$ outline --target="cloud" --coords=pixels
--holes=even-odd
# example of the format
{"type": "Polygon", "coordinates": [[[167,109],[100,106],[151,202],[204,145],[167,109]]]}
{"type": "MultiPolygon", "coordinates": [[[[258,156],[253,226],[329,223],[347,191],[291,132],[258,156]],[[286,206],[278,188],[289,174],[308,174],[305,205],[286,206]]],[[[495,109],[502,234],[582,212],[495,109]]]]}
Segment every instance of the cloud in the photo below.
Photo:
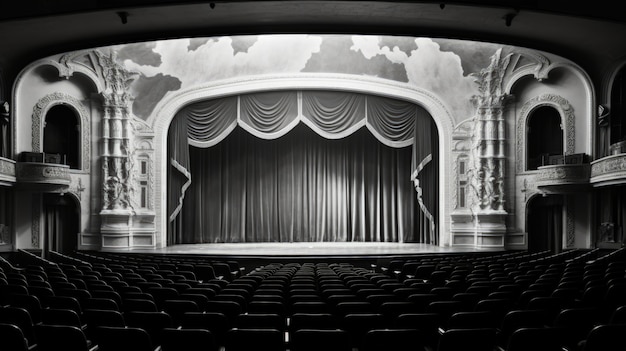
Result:
{"type": "Polygon", "coordinates": [[[157,44],[154,42],[145,42],[141,43],[116,46],[117,57],[119,61],[130,60],[140,65],[143,65],[155,67],[159,67],[162,62],[159,54],[153,51],[157,44]]]}
{"type": "MultiPolygon", "coordinates": [[[[319,52],[312,56],[303,71],[309,72],[339,73],[372,76],[396,81],[407,82],[406,72],[400,60],[391,61],[388,57],[380,53],[376,37],[323,36],[324,40],[319,52]]],[[[392,56],[396,54],[389,52],[392,56]]]]}
{"type": "Polygon", "coordinates": [[[312,54],[318,51],[321,43],[321,37],[305,35],[281,35],[279,36],[261,36],[248,48],[247,52],[242,51],[236,52],[233,46],[233,37],[223,37],[211,40],[191,51],[186,50],[190,44],[190,39],[182,39],[162,41],[157,42],[154,51],[161,56],[162,64],[157,68],[152,66],[140,65],[131,60],[123,61],[128,69],[140,72],[148,77],[154,76],[159,73],[178,78],[181,82],[181,88],[184,88],[216,80],[256,74],[299,72],[306,64],[312,54]]]}

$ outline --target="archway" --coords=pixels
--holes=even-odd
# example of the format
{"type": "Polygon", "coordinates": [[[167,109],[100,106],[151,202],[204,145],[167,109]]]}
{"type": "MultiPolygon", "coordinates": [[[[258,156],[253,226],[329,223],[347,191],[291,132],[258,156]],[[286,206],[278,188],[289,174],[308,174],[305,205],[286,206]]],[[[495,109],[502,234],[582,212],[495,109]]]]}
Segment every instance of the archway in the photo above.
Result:
{"type": "MultiPolygon", "coordinates": [[[[296,77],[279,75],[254,77],[245,80],[245,84],[238,80],[215,83],[211,85],[190,88],[161,100],[154,110],[154,114],[147,122],[155,132],[155,166],[157,176],[154,183],[155,207],[158,211],[156,226],[156,246],[167,247],[167,230],[168,224],[167,205],[167,169],[171,164],[167,158],[167,140],[169,127],[177,111],[189,104],[218,97],[280,89],[329,89],[370,94],[374,92],[380,96],[395,98],[420,105],[431,116],[438,133],[438,150],[450,150],[455,122],[451,113],[445,104],[430,92],[412,86],[390,83],[384,79],[365,77],[352,77],[347,75],[303,74],[296,77]]],[[[439,156],[439,171],[437,176],[440,186],[437,194],[438,200],[438,212],[437,227],[439,231],[439,246],[449,245],[450,239],[449,203],[452,193],[449,186],[451,167],[451,158],[450,153],[442,151],[439,156]]]]}
{"type": "Polygon", "coordinates": [[[43,152],[49,156],[45,162],[58,163],[69,165],[71,169],[76,169],[80,168],[80,124],[75,111],[71,108],[62,104],[58,104],[50,108],[46,114],[43,132],[43,152]]]}
{"type": "Polygon", "coordinates": [[[76,200],[70,195],[55,193],[44,193],[43,197],[44,231],[44,242],[43,247],[44,257],[50,251],[54,251],[62,253],[68,253],[78,248],[78,235],[80,228],[80,207],[76,200]]]}
{"type": "Polygon", "coordinates": [[[527,247],[528,251],[535,252],[549,250],[553,252],[559,252],[562,246],[563,226],[563,195],[551,195],[545,196],[539,195],[534,197],[528,202],[526,214],[527,247]]]}
{"type": "Polygon", "coordinates": [[[532,111],[528,121],[527,132],[528,162],[527,164],[528,170],[535,170],[539,167],[553,163],[550,157],[563,155],[563,134],[561,122],[561,117],[558,110],[550,106],[542,106],[532,111]]]}

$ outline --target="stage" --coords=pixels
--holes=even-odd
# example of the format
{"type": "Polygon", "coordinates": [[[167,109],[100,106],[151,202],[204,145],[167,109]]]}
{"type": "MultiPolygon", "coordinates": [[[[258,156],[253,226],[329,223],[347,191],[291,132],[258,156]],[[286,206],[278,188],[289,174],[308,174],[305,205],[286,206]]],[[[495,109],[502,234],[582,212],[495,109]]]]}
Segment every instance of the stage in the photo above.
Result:
{"type": "Polygon", "coordinates": [[[305,257],[382,257],[407,256],[424,254],[498,252],[502,249],[478,249],[471,247],[445,247],[434,245],[418,243],[391,243],[369,242],[315,242],[281,243],[267,242],[265,243],[214,243],[173,245],[164,248],[150,249],[134,248],[128,252],[170,255],[199,255],[233,257],[272,257],[276,258],[305,257]]]}

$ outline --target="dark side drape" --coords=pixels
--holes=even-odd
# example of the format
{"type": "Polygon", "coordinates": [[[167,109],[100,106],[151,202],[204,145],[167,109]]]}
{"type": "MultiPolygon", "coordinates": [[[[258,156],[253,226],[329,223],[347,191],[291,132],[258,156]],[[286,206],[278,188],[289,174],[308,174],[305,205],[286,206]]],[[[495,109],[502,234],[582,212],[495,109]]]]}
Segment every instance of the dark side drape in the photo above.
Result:
{"type": "Polygon", "coordinates": [[[419,105],[388,98],[340,91],[271,91],[210,100],[192,104],[178,111],[170,128],[168,184],[169,242],[318,241],[414,241],[436,243],[437,176],[439,164],[435,163],[438,139],[432,119],[419,105]]]}

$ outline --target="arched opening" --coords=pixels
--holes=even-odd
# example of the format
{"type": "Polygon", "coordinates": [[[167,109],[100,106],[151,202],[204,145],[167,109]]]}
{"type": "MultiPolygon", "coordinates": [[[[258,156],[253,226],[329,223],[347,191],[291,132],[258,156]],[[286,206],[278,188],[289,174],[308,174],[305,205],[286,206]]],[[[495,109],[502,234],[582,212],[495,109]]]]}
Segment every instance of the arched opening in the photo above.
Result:
{"type": "Polygon", "coordinates": [[[527,170],[535,170],[541,166],[558,163],[557,159],[563,155],[563,133],[560,113],[555,108],[548,106],[541,106],[534,110],[529,116],[527,128],[527,170]]]}
{"type": "Polygon", "coordinates": [[[527,214],[526,223],[528,247],[528,251],[534,252],[548,250],[555,252],[559,252],[562,246],[563,224],[563,195],[550,195],[548,196],[536,196],[531,199],[527,206],[527,214]]]}
{"type": "Polygon", "coordinates": [[[65,164],[70,166],[71,169],[80,169],[80,123],[75,111],[71,108],[65,105],[60,104],[51,107],[46,114],[43,135],[43,151],[46,155],[45,162],[65,164]]]}
{"type": "Polygon", "coordinates": [[[71,196],[57,193],[45,193],[43,196],[44,220],[44,240],[43,251],[45,256],[50,251],[54,251],[62,253],[69,253],[77,249],[80,217],[80,207],[77,203],[71,196]]]}
{"type": "Polygon", "coordinates": [[[168,214],[172,214],[168,230],[168,243],[237,242],[366,241],[383,242],[419,242],[433,244],[438,243],[439,175],[439,139],[437,127],[429,113],[415,103],[359,93],[324,91],[290,91],[286,90],[232,96],[197,102],[181,109],[173,119],[168,132],[168,214]],[[374,177],[383,177],[404,189],[401,195],[398,189],[381,189],[386,185],[372,183],[374,177]],[[413,212],[398,222],[387,218],[397,216],[397,212],[413,212]],[[252,107],[283,105],[265,116],[266,110],[252,107]],[[389,202],[365,199],[375,194],[388,197],[389,202]],[[202,183],[209,178],[218,180],[222,185],[202,183]],[[420,203],[414,184],[419,184],[420,203]],[[186,158],[190,160],[185,165],[177,161],[186,158]],[[420,182],[411,182],[412,173],[420,182]],[[176,193],[176,189],[185,189],[187,193],[176,193]],[[371,174],[366,174],[366,168],[371,168],[371,174]]]}

